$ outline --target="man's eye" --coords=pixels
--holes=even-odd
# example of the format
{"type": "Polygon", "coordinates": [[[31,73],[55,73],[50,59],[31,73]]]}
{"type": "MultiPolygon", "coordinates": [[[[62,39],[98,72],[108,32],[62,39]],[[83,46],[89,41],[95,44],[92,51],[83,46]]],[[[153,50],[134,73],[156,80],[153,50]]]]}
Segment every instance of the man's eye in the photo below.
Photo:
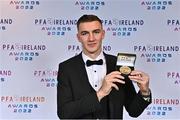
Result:
{"type": "Polygon", "coordinates": [[[101,33],[98,31],[94,32],[97,33],[101,33]]]}
{"type": "Polygon", "coordinates": [[[82,32],[81,35],[87,35],[89,33],[85,32],[82,32]]]}
{"type": "Polygon", "coordinates": [[[93,32],[96,33],[96,34],[101,32],[98,30],[93,32]]]}

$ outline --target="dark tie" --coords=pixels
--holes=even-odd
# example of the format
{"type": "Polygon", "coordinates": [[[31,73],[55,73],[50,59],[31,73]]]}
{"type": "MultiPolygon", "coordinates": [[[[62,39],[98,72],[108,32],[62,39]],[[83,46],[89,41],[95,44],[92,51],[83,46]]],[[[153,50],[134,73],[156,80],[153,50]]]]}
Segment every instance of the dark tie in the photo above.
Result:
{"type": "Polygon", "coordinates": [[[99,60],[93,60],[95,61],[87,60],[86,63],[87,67],[93,65],[102,65],[103,64],[103,60],[101,59],[99,60]]]}

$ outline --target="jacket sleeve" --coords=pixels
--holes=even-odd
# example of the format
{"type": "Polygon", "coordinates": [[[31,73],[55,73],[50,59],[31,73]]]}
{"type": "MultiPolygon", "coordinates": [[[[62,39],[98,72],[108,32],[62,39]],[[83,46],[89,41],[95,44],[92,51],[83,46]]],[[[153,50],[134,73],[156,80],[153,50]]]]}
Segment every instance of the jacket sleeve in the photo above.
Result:
{"type": "Polygon", "coordinates": [[[125,93],[125,107],[127,111],[131,117],[138,117],[151,102],[152,101],[151,94],[150,97],[151,98],[150,102],[145,101],[140,93],[141,92],[136,93],[134,86],[131,80],[127,79],[126,78],[125,93]]]}
{"type": "Polygon", "coordinates": [[[79,118],[84,116],[82,115],[86,115],[95,111],[98,109],[99,109],[100,105],[97,97],[96,92],[89,93],[89,94],[79,99],[78,100],[73,97],[73,94],[71,82],[72,77],[70,77],[70,72],[69,72],[67,67],[66,67],[62,64],[60,64],[59,67],[57,81],[58,79],[57,92],[57,113],[59,118],[79,118]]]}

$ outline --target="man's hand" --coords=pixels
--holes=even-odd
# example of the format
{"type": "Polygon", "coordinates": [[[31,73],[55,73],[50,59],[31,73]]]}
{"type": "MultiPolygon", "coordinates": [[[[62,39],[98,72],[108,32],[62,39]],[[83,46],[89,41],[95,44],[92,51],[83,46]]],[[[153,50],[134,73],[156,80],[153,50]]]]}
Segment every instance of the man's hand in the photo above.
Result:
{"type": "Polygon", "coordinates": [[[145,73],[141,71],[135,70],[134,71],[133,70],[129,76],[130,80],[135,81],[137,84],[140,90],[141,94],[147,96],[145,95],[149,95],[150,91],[149,86],[149,79],[150,79],[148,74],[145,73]]]}
{"type": "Polygon", "coordinates": [[[104,78],[101,88],[100,88],[98,92],[97,90],[97,96],[99,101],[104,97],[106,96],[111,92],[112,88],[116,88],[114,89],[119,90],[118,86],[114,83],[118,82],[117,83],[125,84],[125,82],[123,80],[124,78],[119,71],[114,71],[112,72],[104,77],[104,78]]]}

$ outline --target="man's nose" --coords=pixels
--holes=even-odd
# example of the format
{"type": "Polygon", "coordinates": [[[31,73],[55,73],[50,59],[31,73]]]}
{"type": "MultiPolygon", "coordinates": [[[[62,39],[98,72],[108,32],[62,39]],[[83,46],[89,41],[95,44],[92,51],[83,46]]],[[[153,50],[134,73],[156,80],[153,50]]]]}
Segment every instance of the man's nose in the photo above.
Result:
{"type": "Polygon", "coordinates": [[[92,41],[95,39],[94,35],[95,34],[91,33],[89,35],[89,40],[92,41]]]}

